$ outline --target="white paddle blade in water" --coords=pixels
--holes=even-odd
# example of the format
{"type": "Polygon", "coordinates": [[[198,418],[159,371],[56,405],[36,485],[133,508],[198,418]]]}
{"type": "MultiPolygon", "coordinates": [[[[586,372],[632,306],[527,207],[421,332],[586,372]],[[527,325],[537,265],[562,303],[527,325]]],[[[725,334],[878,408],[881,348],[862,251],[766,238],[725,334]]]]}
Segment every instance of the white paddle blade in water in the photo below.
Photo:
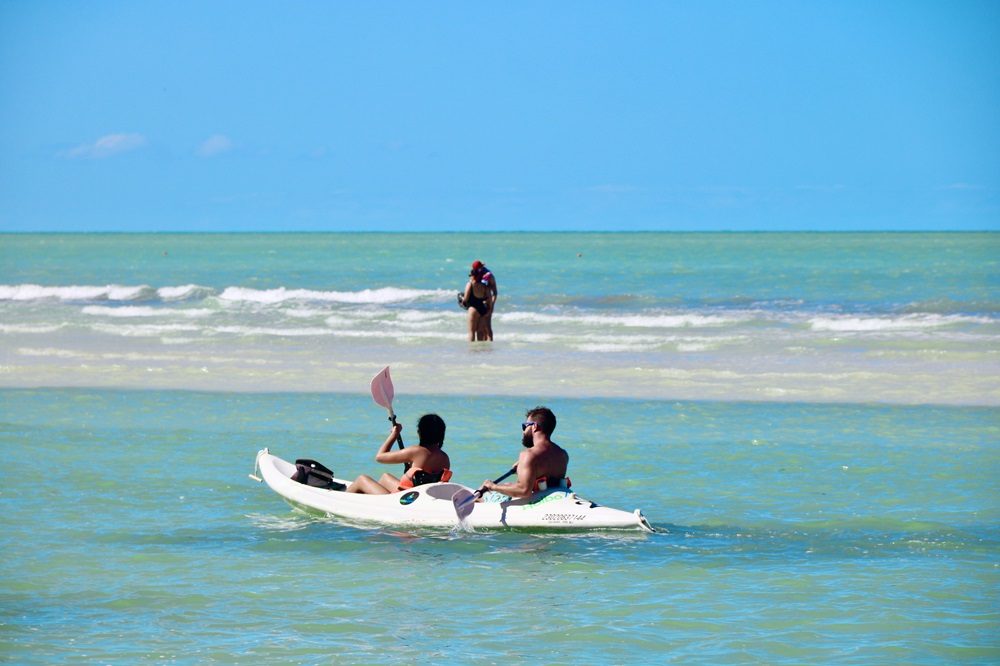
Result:
{"type": "Polygon", "coordinates": [[[459,521],[464,522],[472,512],[475,506],[475,495],[467,489],[463,488],[456,492],[452,497],[452,501],[454,505],[459,521]]]}

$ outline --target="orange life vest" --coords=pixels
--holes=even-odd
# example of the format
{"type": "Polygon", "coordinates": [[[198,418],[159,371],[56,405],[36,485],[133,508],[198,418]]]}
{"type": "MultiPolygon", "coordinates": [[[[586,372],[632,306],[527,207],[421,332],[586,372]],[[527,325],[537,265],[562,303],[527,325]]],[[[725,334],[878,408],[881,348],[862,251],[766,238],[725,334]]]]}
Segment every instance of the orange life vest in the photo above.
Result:
{"type": "Polygon", "coordinates": [[[398,490],[406,490],[416,486],[441,481],[449,481],[452,476],[452,471],[446,468],[437,474],[433,474],[426,472],[420,468],[412,467],[400,480],[398,490]]]}

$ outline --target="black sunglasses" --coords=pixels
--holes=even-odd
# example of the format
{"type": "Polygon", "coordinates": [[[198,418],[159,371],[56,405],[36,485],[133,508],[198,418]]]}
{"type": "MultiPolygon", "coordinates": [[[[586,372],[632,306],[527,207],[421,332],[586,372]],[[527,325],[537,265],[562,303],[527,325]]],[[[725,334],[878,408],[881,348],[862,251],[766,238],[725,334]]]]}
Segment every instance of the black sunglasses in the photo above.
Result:
{"type": "Polygon", "coordinates": [[[537,423],[532,421],[525,421],[527,422],[522,422],[521,427],[522,427],[522,431],[526,429],[526,428],[530,426],[537,425],[537,423]]]}

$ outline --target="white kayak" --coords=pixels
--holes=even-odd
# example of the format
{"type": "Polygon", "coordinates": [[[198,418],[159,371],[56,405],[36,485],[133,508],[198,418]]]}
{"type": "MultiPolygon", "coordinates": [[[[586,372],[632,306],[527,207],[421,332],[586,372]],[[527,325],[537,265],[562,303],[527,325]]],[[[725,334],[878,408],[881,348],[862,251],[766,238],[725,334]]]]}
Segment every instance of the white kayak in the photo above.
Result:
{"type": "MultiPolygon", "coordinates": [[[[602,506],[582,498],[566,488],[555,488],[541,491],[525,499],[513,499],[494,493],[487,494],[482,501],[463,503],[472,493],[472,489],[457,483],[441,482],[422,485],[411,489],[383,495],[357,494],[307,485],[291,479],[297,470],[296,465],[273,455],[266,448],[257,452],[256,465],[261,477],[250,476],[263,482],[293,506],[319,512],[351,522],[401,526],[450,527],[462,524],[479,529],[540,529],[565,531],[618,530],[629,529],[654,531],[639,509],[629,512],[602,506]]],[[[351,481],[334,478],[336,482],[347,485],[351,481]]]]}

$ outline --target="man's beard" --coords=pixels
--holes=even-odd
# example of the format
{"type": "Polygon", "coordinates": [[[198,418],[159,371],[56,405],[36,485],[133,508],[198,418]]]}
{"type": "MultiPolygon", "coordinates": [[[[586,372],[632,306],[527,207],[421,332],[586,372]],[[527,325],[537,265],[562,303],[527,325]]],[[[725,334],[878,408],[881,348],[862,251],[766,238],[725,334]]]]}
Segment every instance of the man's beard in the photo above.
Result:
{"type": "Polygon", "coordinates": [[[522,436],[522,446],[526,448],[533,448],[533,435],[525,432],[522,436]]]}

